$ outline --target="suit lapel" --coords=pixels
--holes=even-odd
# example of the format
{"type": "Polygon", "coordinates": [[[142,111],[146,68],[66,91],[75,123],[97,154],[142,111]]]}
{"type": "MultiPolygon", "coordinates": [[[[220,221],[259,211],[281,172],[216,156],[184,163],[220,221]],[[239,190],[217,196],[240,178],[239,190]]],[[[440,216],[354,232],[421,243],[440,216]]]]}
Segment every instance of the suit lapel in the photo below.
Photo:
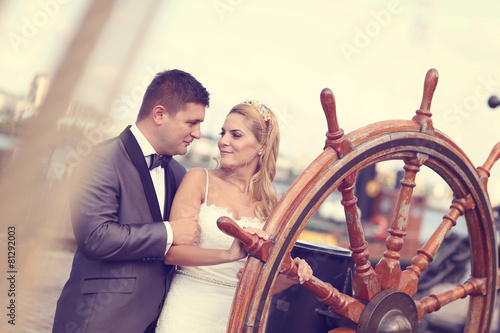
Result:
{"type": "Polygon", "coordinates": [[[164,220],[168,220],[170,213],[170,209],[172,205],[174,195],[176,191],[174,174],[170,165],[169,165],[164,169],[165,171],[165,186],[166,192],[165,190],[164,214],[164,220]]]}
{"type": "Polygon", "coordinates": [[[140,177],[151,213],[154,221],[163,221],[161,213],[153,183],[142,151],[136,139],[130,130],[130,125],[119,136],[123,143],[126,151],[138,172],[140,177]]]}

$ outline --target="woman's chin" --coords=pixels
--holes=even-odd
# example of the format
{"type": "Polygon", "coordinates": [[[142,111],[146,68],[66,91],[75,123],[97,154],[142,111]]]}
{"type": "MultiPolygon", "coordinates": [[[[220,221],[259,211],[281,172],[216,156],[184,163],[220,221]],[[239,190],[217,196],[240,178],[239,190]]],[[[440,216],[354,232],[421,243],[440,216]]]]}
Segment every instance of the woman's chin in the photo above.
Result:
{"type": "Polygon", "coordinates": [[[220,163],[220,168],[223,169],[230,169],[234,168],[234,166],[226,163],[220,163]]]}

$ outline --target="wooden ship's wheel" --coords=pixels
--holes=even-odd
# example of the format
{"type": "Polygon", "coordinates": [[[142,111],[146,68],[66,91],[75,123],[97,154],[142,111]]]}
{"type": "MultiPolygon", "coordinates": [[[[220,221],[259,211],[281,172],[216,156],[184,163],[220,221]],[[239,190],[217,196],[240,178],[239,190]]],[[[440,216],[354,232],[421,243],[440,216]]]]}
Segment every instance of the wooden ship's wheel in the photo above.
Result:
{"type": "Polygon", "coordinates": [[[399,120],[385,121],[366,126],[346,135],[338,125],[333,94],[328,88],[321,91],[321,102],[327,118],[328,128],[326,144],[324,150],[291,186],[266,224],[265,229],[271,236],[271,240],[265,241],[246,235],[227,217],[218,218],[219,229],[240,239],[251,256],[248,260],[237,290],[229,325],[229,332],[262,332],[270,302],[272,287],[279,273],[295,275],[290,253],[310,218],[326,198],[337,188],[341,193],[354,270],[352,281],[353,297],[343,293],[315,277],[302,285],[335,313],[351,324],[331,329],[328,333],[349,332],[417,332],[418,323],[427,315],[461,298],[468,298],[469,306],[465,326],[465,332],[489,332],[494,308],[498,282],[498,255],[495,224],[487,189],[488,172],[500,155],[500,142],[496,145],[483,166],[475,168],[463,151],[443,133],[433,127],[430,109],[431,102],[438,78],[437,70],[432,69],[426,74],[422,103],[412,120],[399,120]],[[370,165],[387,160],[401,160],[404,164],[404,176],[386,241],[386,250],[378,263],[373,267],[369,260],[370,245],[366,240],[357,209],[354,188],[357,172],[370,165]],[[428,240],[414,255],[410,266],[403,270],[399,261],[409,218],[408,213],[417,174],[422,166],[429,168],[440,176],[452,190],[454,197],[449,210],[428,240]],[[470,262],[471,274],[469,279],[445,291],[415,300],[419,279],[443,244],[443,240],[456,224],[458,217],[463,215],[466,221],[471,251],[470,262]]]}

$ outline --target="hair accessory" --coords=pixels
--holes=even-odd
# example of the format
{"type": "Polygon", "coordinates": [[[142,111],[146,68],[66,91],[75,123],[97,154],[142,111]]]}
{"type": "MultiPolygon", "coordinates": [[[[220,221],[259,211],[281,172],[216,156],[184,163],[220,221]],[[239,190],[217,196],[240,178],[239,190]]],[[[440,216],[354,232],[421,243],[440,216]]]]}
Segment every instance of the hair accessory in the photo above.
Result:
{"type": "Polygon", "coordinates": [[[263,105],[256,101],[252,100],[246,100],[241,103],[241,104],[245,104],[250,105],[259,113],[262,115],[267,125],[269,125],[271,118],[271,116],[269,110],[263,105]]]}

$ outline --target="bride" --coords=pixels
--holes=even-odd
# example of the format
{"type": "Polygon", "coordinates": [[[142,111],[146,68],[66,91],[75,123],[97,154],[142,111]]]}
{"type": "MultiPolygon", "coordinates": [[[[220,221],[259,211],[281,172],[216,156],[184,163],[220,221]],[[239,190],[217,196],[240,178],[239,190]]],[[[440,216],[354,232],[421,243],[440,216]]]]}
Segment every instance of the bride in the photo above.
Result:
{"type": "MultiPolygon", "coordinates": [[[[227,331],[229,316],[238,281],[238,277],[245,263],[246,254],[238,241],[223,233],[217,228],[216,221],[220,216],[229,216],[249,233],[255,234],[264,239],[268,239],[268,235],[261,229],[280,199],[272,184],[275,175],[279,144],[279,129],[276,117],[271,110],[255,101],[246,101],[232,108],[226,118],[221,131],[218,145],[220,152],[220,166],[214,170],[194,169],[187,172],[182,181],[173,202],[170,219],[198,214],[201,228],[201,235],[198,244],[171,246],[163,261],[169,265],[177,265],[156,329],[158,333],[221,332],[227,331]]],[[[295,257],[294,262],[298,267],[299,281],[280,275],[273,293],[277,293],[297,283],[302,283],[312,277],[312,271],[307,262],[295,257]]]]}

